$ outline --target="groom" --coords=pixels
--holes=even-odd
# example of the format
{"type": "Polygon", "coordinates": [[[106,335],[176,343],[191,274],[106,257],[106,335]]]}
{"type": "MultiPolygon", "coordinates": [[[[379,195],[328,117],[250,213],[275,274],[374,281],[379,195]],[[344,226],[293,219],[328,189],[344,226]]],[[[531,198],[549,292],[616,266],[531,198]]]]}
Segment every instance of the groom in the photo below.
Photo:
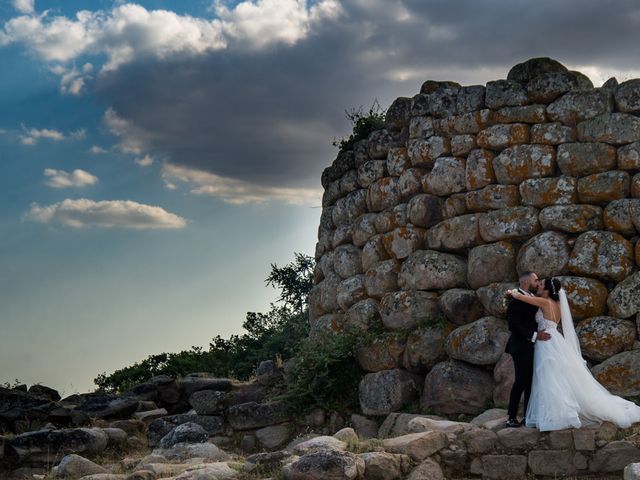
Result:
{"type": "MultiPolygon", "coordinates": [[[[534,345],[536,341],[547,341],[551,335],[545,331],[537,332],[537,324],[535,317],[538,307],[526,303],[512,298],[509,303],[507,310],[507,319],[511,335],[504,350],[512,356],[515,369],[515,380],[510,395],[506,427],[520,427],[525,423],[525,419],[520,423],[517,419],[517,413],[520,400],[524,392],[524,408],[525,416],[531,392],[533,373],[534,345]]],[[[523,272],[519,278],[519,292],[526,295],[532,295],[537,292],[539,281],[537,275],[532,272],[523,272]]]]}

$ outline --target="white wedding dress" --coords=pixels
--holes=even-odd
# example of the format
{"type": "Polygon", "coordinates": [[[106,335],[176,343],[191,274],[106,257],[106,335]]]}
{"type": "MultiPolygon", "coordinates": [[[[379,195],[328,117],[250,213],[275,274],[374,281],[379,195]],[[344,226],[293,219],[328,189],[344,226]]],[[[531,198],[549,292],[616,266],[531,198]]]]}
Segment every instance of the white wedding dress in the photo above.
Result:
{"type": "Polygon", "coordinates": [[[594,378],[582,357],[565,293],[560,290],[560,301],[562,324],[564,336],[557,330],[557,323],[543,317],[542,311],[538,310],[536,317],[538,331],[545,330],[552,336],[549,340],[536,342],[534,353],[534,369],[531,395],[526,413],[526,427],[535,427],[542,431],[547,431],[598,425],[604,421],[612,422],[625,429],[636,422],[640,422],[640,406],[610,393],[594,378]]]}

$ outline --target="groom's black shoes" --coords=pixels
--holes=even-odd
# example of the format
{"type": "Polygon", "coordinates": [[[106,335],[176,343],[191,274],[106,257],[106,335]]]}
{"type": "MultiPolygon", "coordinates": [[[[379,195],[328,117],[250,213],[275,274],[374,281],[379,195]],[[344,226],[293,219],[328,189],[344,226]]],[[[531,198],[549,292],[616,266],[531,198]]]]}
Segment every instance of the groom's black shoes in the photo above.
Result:
{"type": "Polygon", "coordinates": [[[506,427],[509,428],[518,428],[522,426],[522,425],[517,419],[513,418],[509,418],[506,423],[506,427]]]}

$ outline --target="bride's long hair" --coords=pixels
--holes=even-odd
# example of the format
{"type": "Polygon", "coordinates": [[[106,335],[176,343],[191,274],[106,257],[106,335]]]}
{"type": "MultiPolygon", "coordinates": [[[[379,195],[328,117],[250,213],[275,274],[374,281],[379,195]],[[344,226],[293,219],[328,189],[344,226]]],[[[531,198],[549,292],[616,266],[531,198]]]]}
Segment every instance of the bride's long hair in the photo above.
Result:
{"type": "Polygon", "coordinates": [[[544,278],[544,288],[548,293],[550,298],[558,303],[560,299],[559,295],[561,287],[560,281],[556,278],[544,278]]]}

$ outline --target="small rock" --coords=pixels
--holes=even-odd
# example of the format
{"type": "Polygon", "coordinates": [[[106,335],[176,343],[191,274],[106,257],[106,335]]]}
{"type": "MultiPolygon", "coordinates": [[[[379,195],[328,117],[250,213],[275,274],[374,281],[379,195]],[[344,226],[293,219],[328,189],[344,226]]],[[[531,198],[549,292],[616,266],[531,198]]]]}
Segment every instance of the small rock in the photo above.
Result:
{"type": "Polygon", "coordinates": [[[56,478],[65,478],[69,477],[76,478],[94,474],[103,474],[108,472],[105,468],[81,456],[74,454],[69,454],[62,458],[57,468],[56,473],[56,478]]]}
{"type": "Polygon", "coordinates": [[[188,422],[177,426],[170,432],[160,440],[159,444],[160,448],[169,448],[178,443],[202,443],[206,442],[209,436],[206,430],[201,426],[195,423],[188,422]]]}
{"type": "Polygon", "coordinates": [[[415,461],[421,461],[434,454],[448,445],[448,438],[443,432],[432,431],[409,434],[384,440],[384,447],[388,452],[402,454],[410,456],[415,461]]]}

